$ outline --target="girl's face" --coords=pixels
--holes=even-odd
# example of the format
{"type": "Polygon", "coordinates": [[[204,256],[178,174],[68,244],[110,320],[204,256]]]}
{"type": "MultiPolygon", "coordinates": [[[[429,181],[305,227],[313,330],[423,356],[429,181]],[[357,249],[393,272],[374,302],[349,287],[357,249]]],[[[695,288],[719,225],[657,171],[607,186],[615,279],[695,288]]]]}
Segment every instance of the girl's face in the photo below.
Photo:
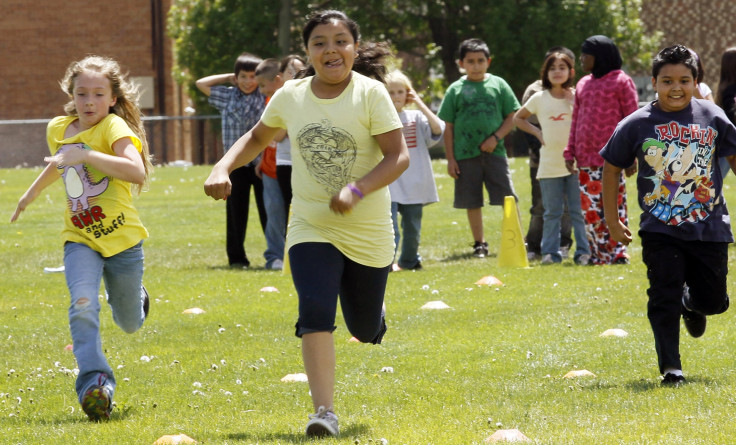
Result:
{"type": "Polygon", "coordinates": [[[554,60],[550,66],[547,73],[547,77],[551,85],[555,87],[562,85],[567,82],[571,75],[571,71],[568,65],[563,60],[558,58],[559,59],[554,60]]]}
{"type": "Polygon", "coordinates": [[[73,96],[74,104],[79,118],[80,130],[85,130],[92,127],[108,116],[110,107],[115,105],[117,98],[112,96],[112,90],[110,81],[104,74],[90,71],[83,71],[77,75],[74,81],[73,96]]]}
{"type": "Polygon", "coordinates": [[[406,86],[399,82],[390,82],[387,86],[391,99],[397,111],[401,111],[406,104],[407,98],[407,91],[406,86]]]}
{"type": "Polygon", "coordinates": [[[354,63],[357,45],[349,29],[342,21],[332,20],[329,24],[316,25],[308,39],[307,54],[316,72],[316,78],[320,81],[329,85],[338,85],[349,80],[349,76],[354,63]]]}
{"type": "Polygon", "coordinates": [[[583,71],[587,73],[592,72],[595,62],[595,56],[594,56],[590,54],[582,53],[580,57],[581,64],[583,71]]]}

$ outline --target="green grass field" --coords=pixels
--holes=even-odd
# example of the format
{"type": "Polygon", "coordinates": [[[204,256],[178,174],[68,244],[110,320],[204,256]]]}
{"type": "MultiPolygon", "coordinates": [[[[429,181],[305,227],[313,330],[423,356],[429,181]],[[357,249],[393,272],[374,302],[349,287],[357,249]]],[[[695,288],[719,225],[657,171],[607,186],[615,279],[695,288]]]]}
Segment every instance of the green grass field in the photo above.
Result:
{"type": "MultiPolygon", "coordinates": [[[[349,444],[445,444],[480,444],[498,429],[518,429],[537,444],[727,444],[736,442],[733,415],[736,398],[736,374],[732,352],[736,339],[733,311],[710,319],[705,337],[693,340],[682,330],[681,351],[689,384],[679,388],[660,388],[652,336],[646,314],[646,279],[638,238],[631,248],[632,263],[625,266],[575,267],[569,260],[560,265],[522,269],[498,268],[497,261],[502,209],[484,208],[485,228],[492,255],[486,259],[471,258],[471,239],[464,211],[451,208],[453,185],[441,160],[434,163],[442,202],[426,207],[422,243],[424,271],[391,273],[386,294],[389,330],[381,347],[353,343],[338,315],[336,411],[340,418],[341,436],[324,443],[349,444]],[[475,281],[490,274],[504,282],[502,287],[476,286],[475,281]],[[587,369],[596,376],[568,380],[562,376],[575,369],[587,369]],[[451,309],[423,311],[422,304],[441,299],[451,309]],[[625,329],[628,337],[600,337],[609,328],[625,329]]],[[[310,443],[302,433],[312,407],[306,383],[280,382],[286,374],[303,372],[299,341],[294,335],[297,301],[290,277],[263,269],[264,242],[253,211],[246,244],[253,267],[246,272],[228,269],[224,247],[224,204],[205,197],[201,187],[211,167],[158,167],[149,191],[135,201],[151,236],[145,243],[146,269],[144,280],[152,298],[151,315],[140,331],[129,336],[115,326],[106,305],[101,313],[103,346],[119,383],[111,422],[89,423],[77,404],[74,388],[75,357],[65,347],[71,342],[67,322],[68,294],[62,274],[45,274],[43,268],[62,265],[61,226],[65,198],[60,180],[42,194],[12,226],[8,221],[19,197],[41,170],[37,169],[0,169],[0,266],[3,270],[0,312],[0,442],[4,444],[78,443],[151,444],[162,435],[184,433],[203,444],[279,444],[310,443]],[[206,313],[192,316],[181,312],[196,306],[206,313]],[[278,288],[278,292],[261,291],[266,285],[278,288]]],[[[526,158],[510,160],[525,228],[528,221],[529,185],[526,158]]],[[[638,208],[633,208],[633,181],[629,190],[633,229],[638,228],[638,208]]],[[[735,189],[727,189],[728,202],[736,202],[735,189]]]]}

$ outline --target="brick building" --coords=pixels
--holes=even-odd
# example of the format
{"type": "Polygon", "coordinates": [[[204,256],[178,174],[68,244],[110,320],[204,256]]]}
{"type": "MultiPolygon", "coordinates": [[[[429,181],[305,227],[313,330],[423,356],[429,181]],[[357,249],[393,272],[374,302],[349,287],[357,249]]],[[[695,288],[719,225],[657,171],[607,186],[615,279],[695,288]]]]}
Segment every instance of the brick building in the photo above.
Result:
{"type": "MultiPolygon", "coordinates": [[[[67,0],[62,3],[52,0],[3,0],[3,13],[0,17],[0,33],[2,41],[0,48],[0,116],[0,167],[12,167],[18,165],[40,165],[47,152],[45,137],[45,120],[64,113],[63,106],[68,99],[58,85],[69,63],[90,54],[109,56],[117,61],[142,88],[141,106],[146,116],[182,116],[186,104],[181,89],[172,78],[172,48],[165,32],[166,16],[172,0],[128,0],[124,2],[77,0],[67,0]]],[[[198,150],[192,149],[197,122],[183,121],[158,122],[146,122],[149,144],[157,162],[185,159],[197,161],[198,150]]]]}
{"type": "MultiPolygon", "coordinates": [[[[206,131],[204,121],[176,120],[184,115],[187,99],[172,78],[172,57],[171,44],[165,32],[166,18],[172,0],[128,0],[124,2],[77,0],[67,0],[61,3],[55,0],[3,0],[3,13],[0,17],[0,80],[0,167],[13,167],[19,165],[41,165],[43,157],[47,154],[44,120],[63,113],[63,106],[67,99],[58,84],[68,63],[91,53],[109,56],[119,61],[142,86],[145,92],[142,104],[146,116],[168,116],[174,120],[147,122],[148,137],[156,162],[168,162],[181,159],[199,163],[213,163],[222,152],[218,136],[206,131]],[[33,123],[18,123],[27,119],[33,123]]],[[[736,22],[730,19],[736,16],[736,0],[644,0],[641,13],[647,29],[664,31],[663,45],[682,42],[700,53],[706,72],[705,82],[715,89],[719,78],[720,55],[728,46],[736,46],[736,22]]]]}

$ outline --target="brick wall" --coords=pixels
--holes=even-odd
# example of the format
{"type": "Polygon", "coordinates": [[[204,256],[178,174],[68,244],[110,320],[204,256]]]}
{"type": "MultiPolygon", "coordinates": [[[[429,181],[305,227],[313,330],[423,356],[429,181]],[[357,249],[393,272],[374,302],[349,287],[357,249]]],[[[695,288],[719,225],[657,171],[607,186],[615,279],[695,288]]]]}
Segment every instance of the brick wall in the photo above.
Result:
{"type": "MultiPolygon", "coordinates": [[[[172,0],[160,0],[162,21],[154,20],[153,8],[158,4],[147,0],[128,0],[124,2],[77,0],[33,0],[4,0],[0,17],[0,61],[0,120],[42,119],[64,114],[63,105],[68,101],[58,84],[70,62],[94,54],[112,57],[132,76],[153,76],[155,86],[164,90],[163,100],[156,96],[154,109],[143,110],[146,115],[179,115],[181,107],[180,90],[171,77],[172,53],[169,39],[164,37],[161,51],[154,51],[156,26],[165,25],[165,19],[172,0]]],[[[40,165],[47,151],[43,124],[28,125],[0,125],[0,167],[11,167],[17,165],[40,165]]],[[[181,142],[175,129],[166,131],[167,144],[177,149],[181,148],[174,141],[181,142]]],[[[152,145],[162,150],[163,131],[154,132],[149,139],[152,145]]],[[[158,152],[157,158],[171,158],[177,155],[158,152]]]]}
{"type": "Polygon", "coordinates": [[[736,1],[732,0],[643,0],[641,15],[647,29],[652,30],[661,30],[664,34],[661,48],[679,43],[687,46],[697,52],[704,66],[704,77],[703,81],[716,91],[720,75],[720,56],[727,47],[736,46],[736,1]]]}

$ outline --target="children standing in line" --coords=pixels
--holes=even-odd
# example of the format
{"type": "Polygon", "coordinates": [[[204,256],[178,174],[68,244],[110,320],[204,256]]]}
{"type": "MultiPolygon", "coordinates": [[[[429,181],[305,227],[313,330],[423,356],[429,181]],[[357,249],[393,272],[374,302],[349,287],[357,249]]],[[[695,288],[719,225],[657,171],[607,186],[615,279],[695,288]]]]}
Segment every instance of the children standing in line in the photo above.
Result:
{"type": "Polygon", "coordinates": [[[418,252],[421,234],[421,222],[424,205],[439,201],[429,153],[429,149],[441,140],[444,124],[427,106],[412,87],[411,82],[401,71],[393,71],[385,78],[389,93],[403,126],[402,131],[409,150],[410,164],[406,171],[395,181],[389,185],[391,196],[391,209],[394,231],[394,238],[396,250],[401,239],[401,253],[397,262],[392,266],[394,270],[417,270],[422,268],[421,257],[418,252]],[[409,104],[415,104],[418,110],[405,110],[404,107],[409,104]],[[401,213],[401,229],[403,240],[399,231],[398,217],[401,213]]]}
{"type": "MultiPolygon", "coordinates": [[[[291,144],[288,135],[285,130],[280,130],[275,139],[277,141],[276,162],[277,165],[276,170],[277,178],[282,195],[286,213],[288,217],[292,196],[291,175],[292,171],[291,148],[291,144]]],[[[282,59],[277,78],[282,83],[295,78],[300,71],[304,69],[306,63],[302,57],[297,55],[289,55],[282,59]]]]}
{"type": "MultiPolygon", "coordinates": [[[[360,62],[359,26],[340,11],[319,11],[311,16],[302,33],[304,45],[315,74],[286,84],[273,95],[261,119],[252,130],[239,139],[221,161],[216,164],[205,184],[205,192],[216,199],[226,198],[231,192],[230,171],[253,160],[275,136],[279,128],[286,129],[292,140],[293,178],[294,192],[287,244],[293,280],[299,299],[299,318],[296,325],[296,335],[302,338],[302,354],[315,411],[305,429],[308,436],[338,435],[339,429],[333,406],[335,380],[335,352],[333,335],[338,295],[346,324],[351,334],[363,342],[380,343],[386,329],[382,307],[387,279],[393,256],[393,234],[389,215],[390,197],[387,187],[408,167],[409,156],[401,131],[402,126],[384,84],[353,71],[353,67],[371,68],[360,62]]],[[[365,72],[381,79],[386,67],[380,65],[365,72]]]]}
{"type": "Polygon", "coordinates": [[[692,337],[703,336],[706,326],[706,315],[720,314],[727,310],[729,303],[726,278],[728,270],[728,243],[733,242],[727,209],[722,194],[722,179],[719,166],[725,156],[732,169],[736,169],[736,130],[720,108],[708,101],[692,100],[696,84],[697,69],[695,59],[683,45],[675,45],[662,50],[653,61],[652,80],[658,99],[632,114],[621,122],[601,152],[605,162],[603,173],[603,201],[612,239],[628,245],[632,240],[631,230],[617,217],[618,185],[621,171],[637,158],[639,164],[638,185],[639,204],[642,209],[639,233],[642,243],[642,253],[649,281],[647,314],[653,331],[660,372],[663,376],[662,384],[676,386],[685,382],[679,350],[680,316],[692,337]]]}
{"type": "Polygon", "coordinates": [[[488,244],[485,240],[482,217],[483,195],[483,184],[488,192],[491,205],[503,205],[505,196],[513,196],[517,199],[510,176],[503,138],[513,129],[513,115],[520,107],[515,95],[505,80],[486,72],[491,62],[490,52],[487,45],[481,39],[469,39],[461,42],[459,64],[468,74],[449,86],[437,115],[446,123],[444,138],[449,175],[455,180],[454,208],[466,209],[471,232],[474,239],[473,253],[474,257],[483,258],[489,254],[488,244]]]}
{"type": "Polygon", "coordinates": [[[576,250],[573,258],[576,264],[587,265],[590,260],[590,252],[580,202],[580,194],[578,178],[566,169],[563,153],[570,130],[574,97],[574,59],[562,52],[554,52],[545,59],[541,72],[541,77],[544,90],[533,95],[514,116],[514,124],[520,129],[536,136],[541,144],[539,168],[537,176],[539,180],[544,208],[544,223],[541,247],[542,264],[560,263],[562,259],[560,248],[560,235],[561,219],[567,202],[570,217],[575,234],[576,250]],[[528,122],[528,118],[533,115],[537,116],[541,129],[528,122]]]}
{"type": "Polygon", "coordinates": [[[61,83],[62,89],[70,98],[64,109],[69,115],[54,118],[47,126],[47,140],[51,155],[44,159],[48,165],[20,199],[10,222],[16,221],[20,214],[47,187],[62,176],[67,190],[67,205],[63,232],[65,276],[71,297],[69,320],[74,352],[79,371],[76,381],[76,390],[80,404],[90,420],[96,421],[109,419],[116,385],[114,374],[103,353],[99,329],[100,302],[98,295],[102,278],[115,323],[127,333],[133,333],[141,327],[148,313],[149,298],[142,282],[144,256],[142,244],[148,234],[132,204],[131,188],[139,190],[146,183],[152,168],[137,98],[137,88],[124,77],[116,61],[94,55],[70,64],[61,83]]]}
{"type": "MultiPolygon", "coordinates": [[[[601,181],[603,161],[599,153],[620,121],[638,108],[638,99],[636,87],[632,79],[621,70],[622,61],[618,48],[608,37],[597,35],[586,39],[582,46],[581,63],[584,71],[591,73],[577,82],[571,129],[567,146],[564,152],[566,166],[571,173],[578,173],[581,193],[581,203],[584,214],[593,264],[625,264],[629,262],[626,246],[611,239],[603,215],[603,209],[601,203],[601,181]]],[[[619,190],[619,218],[627,225],[625,180],[622,174],[619,190]]],[[[625,173],[632,174],[635,170],[635,165],[625,173]]]]}
{"type": "MultiPolygon", "coordinates": [[[[221,113],[223,146],[225,154],[237,139],[253,127],[260,117],[265,106],[265,98],[258,90],[258,85],[255,79],[255,69],[262,59],[244,52],[236,60],[233,73],[211,75],[197,80],[196,87],[209,97],[209,103],[221,113]],[[230,83],[236,86],[224,86],[223,83],[230,83]]],[[[226,202],[226,248],[229,265],[234,268],[248,268],[250,264],[244,246],[248,221],[251,187],[253,188],[261,226],[265,234],[267,219],[267,215],[263,199],[263,182],[255,173],[255,163],[252,162],[230,173],[233,186],[232,193],[226,202]]]]}
{"type": "MultiPolygon", "coordinates": [[[[265,237],[267,248],[264,254],[266,260],[265,269],[270,270],[283,270],[283,265],[287,216],[287,210],[285,206],[277,177],[277,166],[276,162],[277,146],[276,140],[272,142],[262,153],[256,167],[256,173],[263,182],[263,194],[267,217],[265,232],[265,237]]],[[[280,63],[277,59],[269,58],[261,62],[256,68],[255,73],[260,93],[266,96],[267,102],[275,91],[283,85],[279,72],[280,63]]]]}

